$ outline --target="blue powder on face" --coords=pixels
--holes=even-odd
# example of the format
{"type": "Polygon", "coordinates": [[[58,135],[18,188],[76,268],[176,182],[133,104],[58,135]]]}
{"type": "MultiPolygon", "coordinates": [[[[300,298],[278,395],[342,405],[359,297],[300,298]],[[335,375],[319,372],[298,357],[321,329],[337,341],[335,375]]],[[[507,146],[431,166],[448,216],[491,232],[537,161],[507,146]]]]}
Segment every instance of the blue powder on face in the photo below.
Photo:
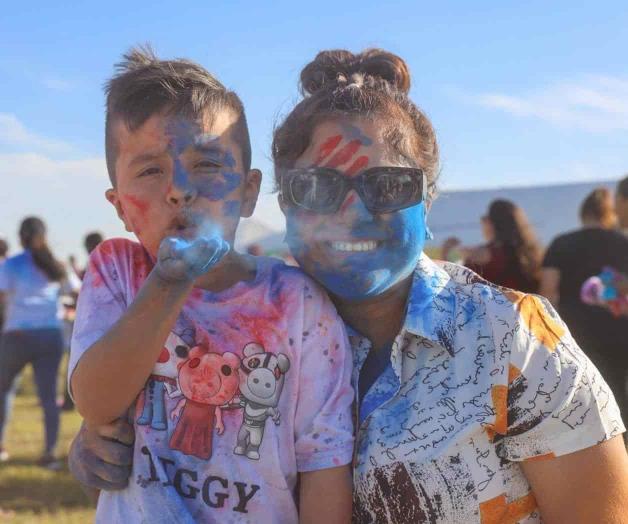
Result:
{"type": "Polygon", "coordinates": [[[240,201],[236,200],[226,200],[223,205],[223,212],[224,216],[229,217],[235,219],[239,218],[240,214],[241,205],[240,201]]]}
{"type": "Polygon", "coordinates": [[[301,219],[295,212],[287,212],[287,233],[286,240],[294,257],[302,267],[324,286],[328,291],[349,301],[357,301],[380,295],[412,274],[417,264],[424,246],[426,233],[425,210],[424,203],[393,213],[374,216],[364,206],[359,199],[354,205],[361,207],[357,210],[350,241],[378,240],[379,244],[376,250],[372,252],[340,256],[336,259],[329,259],[324,266],[316,261],[315,253],[310,252],[317,245],[310,239],[301,237],[301,219]]]}
{"type": "Polygon", "coordinates": [[[218,201],[223,199],[241,184],[242,175],[236,172],[222,171],[218,174],[210,176],[212,177],[207,177],[197,183],[197,188],[199,192],[199,195],[211,201],[218,201]]]}

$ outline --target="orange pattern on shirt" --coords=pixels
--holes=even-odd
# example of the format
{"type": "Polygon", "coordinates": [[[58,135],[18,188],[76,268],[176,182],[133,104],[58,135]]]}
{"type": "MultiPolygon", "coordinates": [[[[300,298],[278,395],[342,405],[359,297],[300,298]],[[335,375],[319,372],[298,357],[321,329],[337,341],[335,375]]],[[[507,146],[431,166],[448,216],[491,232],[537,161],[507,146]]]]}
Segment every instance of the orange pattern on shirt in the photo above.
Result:
{"type": "Polygon", "coordinates": [[[525,517],[529,515],[537,508],[537,504],[533,494],[530,491],[527,495],[508,503],[505,494],[500,495],[479,504],[480,510],[481,524],[515,524],[525,517]]]}
{"type": "Polygon", "coordinates": [[[555,350],[558,344],[565,333],[564,327],[552,318],[546,311],[542,303],[538,297],[511,290],[507,290],[505,295],[517,308],[524,324],[535,337],[547,348],[551,351],[555,350]]]}
{"type": "Polygon", "coordinates": [[[492,387],[491,392],[493,407],[495,414],[495,422],[486,426],[485,429],[490,440],[492,441],[496,433],[501,435],[505,435],[507,431],[507,403],[508,387],[505,385],[496,385],[492,387]]]}

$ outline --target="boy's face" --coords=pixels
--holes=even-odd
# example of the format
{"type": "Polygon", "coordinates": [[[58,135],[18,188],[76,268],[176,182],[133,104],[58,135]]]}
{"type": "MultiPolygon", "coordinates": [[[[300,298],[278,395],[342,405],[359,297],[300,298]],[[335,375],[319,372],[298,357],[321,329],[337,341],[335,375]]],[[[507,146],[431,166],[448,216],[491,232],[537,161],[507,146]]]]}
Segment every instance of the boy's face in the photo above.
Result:
{"type": "Polygon", "coordinates": [[[116,187],[107,191],[106,197],[115,207],[127,230],[134,232],[142,244],[155,257],[161,240],[169,236],[193,238],[216,226],[223,238],[232,244],[240,217],[249,217],[253,212],[259,191],[262,174],[257,170],[244,171],[240,146],[234,139],[237,118],[230,110],[215,114],[212,124],[161,113],[153,115],[136,131],[130,131],[122,120],[113,124],[118,148],[115,166],[116,187]]]}

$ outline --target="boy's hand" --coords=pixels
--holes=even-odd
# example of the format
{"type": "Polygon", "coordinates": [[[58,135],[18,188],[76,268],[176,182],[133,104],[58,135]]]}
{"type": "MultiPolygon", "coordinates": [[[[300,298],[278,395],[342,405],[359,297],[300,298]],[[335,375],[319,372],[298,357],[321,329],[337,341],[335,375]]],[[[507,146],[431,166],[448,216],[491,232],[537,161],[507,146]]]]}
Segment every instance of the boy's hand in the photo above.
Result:
{"type": "Polygon", "coordinates": [[[79,432],[73,441],[68,459],[70,472],[85,486],[94,489],[116,490],[126,487],[131,471],[133,452],[134,433],[133,428],[126,420],[119,419],[113,423],[93,428],[88,427],[84,422],[79,432]]]}
{"type": "Polygon", "coordinates": [[[206,272],[218,263],[230,248],[230,244],[218,236],[202,237],[191,240],[173,237],[167,237],[161,242],[158,253],[157,270],[160,276],[165,280],[179,282],[192,281],[206,272]]]}

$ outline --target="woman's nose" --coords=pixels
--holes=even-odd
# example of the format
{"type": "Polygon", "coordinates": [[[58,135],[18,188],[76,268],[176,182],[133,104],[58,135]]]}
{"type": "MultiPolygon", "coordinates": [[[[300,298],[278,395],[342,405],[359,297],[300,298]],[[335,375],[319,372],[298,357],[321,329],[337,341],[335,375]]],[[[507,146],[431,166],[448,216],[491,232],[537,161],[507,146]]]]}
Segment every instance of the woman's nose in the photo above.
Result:
{"type": "Polygon", "coordinates": [[[343,220],[354,221],[357,219],[365,219],[372,220],[373,217],[366,207],[360,196],[355,190],[351,189],[347,194],[337,213],[343,220]]]}

